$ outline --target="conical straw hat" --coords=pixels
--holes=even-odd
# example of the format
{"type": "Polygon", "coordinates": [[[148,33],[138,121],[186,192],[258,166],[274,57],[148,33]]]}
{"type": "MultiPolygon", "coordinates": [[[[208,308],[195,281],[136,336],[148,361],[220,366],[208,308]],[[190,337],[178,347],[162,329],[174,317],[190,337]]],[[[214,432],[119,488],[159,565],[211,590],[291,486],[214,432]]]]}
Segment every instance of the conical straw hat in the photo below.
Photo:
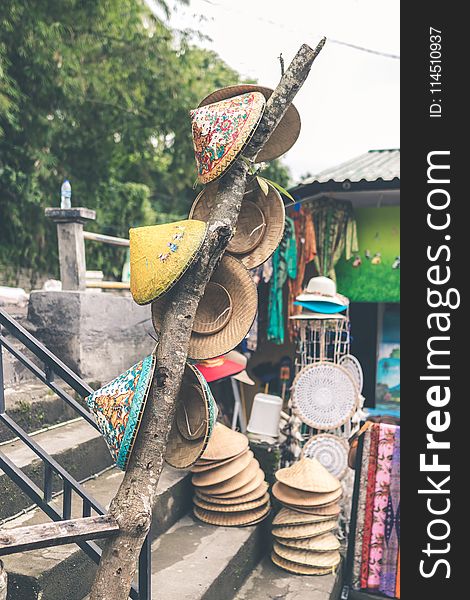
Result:
{"type": "Polygon", "coordinates": [[[265,493],[262,497],[256,500],[232,505],[223,504],[219,504],[202,500],[196,495],[193,499],[194,504],[199,507],[206,510],[216,512],[239,512],[250,511],[265,505],[269,502],[270,498],[269,494],[265,493]]]}
{"type": "Polygon", "coordinates": [[[280,502],[292,505],[303,506],[309,507],[326,504],[338,500],[342,494],[342,487],[335,491],[327,493],[322,493],[306,492],[289,487],[279,482],[276,482],[273,487],[273,494],[280,502]]]}
{"type": "Polygon", "coordinates": [[[221,483],[230,479],[245,469],[253,458],[253,452],[249,451],[243,454],[238,458],[226,464],[202,473],[195,473],[192,477],[192,482],[194,486],[203,487],[221,483]]]}
{"type": "Polygon", "coordinates": [[[255,490],[244,495],[233,498],[225,498],[203,494],[197,489],[195,491],[197,497],[206,502],[216,503],[219,505],[230,505],[237,504],[254,501],[259,499],[267,493],[269,485],[264,480],[255,490]]]}
{"type": "Polygon", "coordinates": [[[265,97],[260,93],[255,91],[241,94],[228,99],[212,102],[191,111],[193,143],[199,182],[205,184],[222,175],[231,165],[242,150],[256,128],[262,116],[265,106],[265,97]]]}
{"type": "Polygon", "coordinates": [[[221,423],[217,423],[208,445],[201,458],[203,460],[224,460],[238,455],[248,448],[248,438],[243,434],[232,430],[221,423]]]}
{"type": "Polygon", "coordinates": [[[147,304],[163,295],[177,282],[198,256],[207,231],[206,223],[195,220],[185,220],[172,223],[129,229],[130,249],[130,290],[135,302],[141,305],[147,304]]]}
{"type": "Polygon", "coordinates": [[[302,458],[290,466],[279,470],[275,474],[277,481],[292,488],[308,492],[323,493],[333,492],[339,489],[341,485],[340,481],[329,472],[319,461],[314,458],[302,458]]]}
{"type": "Polygon", "coordinates": [[[338,523],[336,519],[332,519],[327,521],[291,526],[274,527],[272,531],[273,535],[281,540],[284,539],[301,539],[313,537],[333,531],[338,528],[338,523]]]}
{"type": "Polygon", "coordinates": [[[205,472],[209,470],[216,469],[233,461],[249,452],[248,448],[247,448],[237,455],[221,461],[211,461],[203,460],[199,459],[191,468],[191,473],[201,473],[205,472]]]}
{"type": "Polygon", "coordinates": [[[308,550],[318,552],[330,552],[339,550],[341,545],[337,537],[331,533],[328,533],[310,538],[300,539],[282,539],[282,545],[299,550],[308,550]]]}
{"type": "Polygon", "coordinates": [[[284,546],[278,543],[274,542],[273,548],[277,555],[292,562],[309,566],[324,568],[331,568],[335,567],[340,563],[341,559],[340,555],[338,551],[331,551],[319,552],[308,550],[301,550],[284,546]]]}
{"type": "Polygon", "coordinates": [[[295,574],[306,575],[317,575],[315,576],[327,575],[335,572],[336,567],[327,568],[311,567],[313,566],[303,565],[284,559],[278,555],[273,551],[271,555],[271,559],[274,564],[279,567],[287,571],[295,574]]]}
{"type": "Polygon", "coordinates": [[[337,501],[333,501],[333,502],[323,505],[308,507],[302,507],[286,504],[288,503],[283,503],[285,507],[296,512],[303,514],[332,517],[340,515],[341,509],[337,501]]]}
{"type": "Polygon", "coordinates": [[[255,490],[263,483],[265,476],[264,472],[259,468],[252,479],[248,483],[241,487],[233,491],[220,494],[214,494],[214,497],[226,499],[232,499],[242,497],[255,490]]]}
{"type": "Polygon", "coordinates": [[[93,414],[98,427],[105,440],[116,466],[125,471],[137,435],[149,392],[155,366],[155,358],[152,354],[136,364],[119,376],[86,398],[86,403],[93,414]]]}
{"type": "Polygon", "coordinates": [[[213,525],[224,526],[246,526],[260,522],[263,519],[269,514],[270,510],[270,503],[257,509],[236,513],[221,513],[205,510],[194,505],[193,511],[195,516],[202,521],[213,525]]]}
{"type": "Polygon", "coordinates": [[[213,485],[203,486],[198,486],[205,494],[212,495],[222,494],[234,492],[238,490],[251,481],[255,476],[259,468],[259,464],[257,460],[250,457],[250,461],[246,468],[234,476],[227,480],[213,485]]]}
{"type": "MultiPolygon", "coordinates": [[[[274,252],[282,239],[285,223],[285,210],[283,201],[279,193],[270,185],[266,196],[256,182],[251,184],[243,199],[235,233],[227,247],[226,252],[234,254],[248,269],[252,269],[264,263],[274,252]]],[[[211,212],[216,203],[216,198],[218,187],[218,182],[213,182],[204,188],[194,202],[188,217],[207,222],[211,212]]]]}
{"type": "Polygon", "coordinates": [[[288,508],[282,508],[279,512],[275,517],[273,521],[273,526],[285,526],[292,525],[305,524],[325,521],[326,520],[331,520],[331,516],[325,515],[311,515],[298,512],[288,508]]]}
{"type": "MultiPolygon", "coordinates": [[[[301,125],[299,113],[292,103],[286,111],[280,122],[265,144],[261,151],[257,155],[256,162],[261,162],[270,161],[283,155],[293,146],[299,136],[301,125]]],[[[274,91],[269,88],[257,85],[249,84],[239,84],[217,90],[208,95],[199,105],[202,106],[244,93],[256,91],[262,93],[265,97],[267,101],[274,91]]]]}
{"type": "MultiPolygon", "coordinates": [[[[249,272],[241,262],[232,256],[226,254],[213,274],[196,312],[194,329],[191,336],[188,353],[189,358],[195,360],[205,360],[225,354],[232,350],[245,338],[251,327],[257,314],[258,302],[257,288],[249,272]]],[[[166,311],[172,300],[172,294],[168,294],[152,303],[152,319],[156,331],[160,330],[166,311]]]]}
{"type": "Polygon", "coordinates": [[[175,468],[187,469],[195,463],[205,450],[215,425],[215,421],[217,414],[217,407],[208,385],[198,370],[187,362],[185,369],[182,385],[178,397],[175,417],[169,437],[165,457],[165,461],[175,468]]]}

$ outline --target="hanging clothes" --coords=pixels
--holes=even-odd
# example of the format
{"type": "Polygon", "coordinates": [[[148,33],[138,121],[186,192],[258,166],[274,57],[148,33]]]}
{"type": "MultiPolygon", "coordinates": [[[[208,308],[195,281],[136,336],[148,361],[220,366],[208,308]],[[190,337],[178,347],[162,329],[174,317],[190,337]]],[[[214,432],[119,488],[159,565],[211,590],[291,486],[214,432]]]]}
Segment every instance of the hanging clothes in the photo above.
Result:
{"type": "Polygon", "coordinates": [[[269,294],[268,315],[267,339],[277,344],[283,344],[285,337],[284,331],[283,288],[288,278],[295,279],[297,272],[297,249],[294,223],[291,218],[286,217],[284,235],[280,244],[273,255],[272,263],[273,269],[269,294]]]}
{"type": "Polygon", "coordinates": [[[288,315],[287,328],[290,341],[295,338],[295,324],[289,317],[302,312],[302,307],[294,305],[295,299],[302,292],[303,282],[305,274],[306,265],[312,261],[315,257],[317,252],[315,231],[312,213],[310,209],[305,205],[301,205],[299,209],[294,209],[290,215],[294,223],[297,246],[297,274],[295,278],[288,281],[288,315]]]}

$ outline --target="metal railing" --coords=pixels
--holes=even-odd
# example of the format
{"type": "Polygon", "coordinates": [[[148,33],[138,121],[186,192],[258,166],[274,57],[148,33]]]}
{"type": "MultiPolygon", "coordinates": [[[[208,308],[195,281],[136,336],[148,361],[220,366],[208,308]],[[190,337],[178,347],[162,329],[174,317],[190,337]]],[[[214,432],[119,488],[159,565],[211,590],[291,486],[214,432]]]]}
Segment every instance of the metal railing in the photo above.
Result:
{"type": "MultiPolygon", "coordinates": [[[[78,496],[82,504],[82,517],[91,517],[93,513],[100,515],[106,514],[105,508],[90,495],[80,483],[74,478],[21,427],[6,413],[4,386],[2,348],[9,352],[92,426],[98,429],[90,413],[54,379],[56,375],[83,399],[93,392],[92,388],[79,377],[5,311],[0,308],[0,422],[11,430],[15,436],[29,448],[43,463],[44,472],[42,489],[36,484],[4,454],[0,451],[0,468],[52,521],[65,521],[71,519],[72,505],[72,495],[78,496]],[[52,504],[54,479],[58,476],[62,482],[62,506],[60,511],[52,504]],[[23,352],[14,347],[5,334],[3,329],[28,349],[43,366],[42,370],[23,352]]],[[[129,596],[134,600],[151,600],[151,566],[150,541],[148,536],[140,553],[139,564],[138,586],[133,585],[129,596]]],[[[91,531],[87,539],[75,542],[94,562],[99,563],[101,552],[100,547],[92,540],[96,538],[91,531]]],[[[15,548],[11,548],[11,553],[15,552],[15,548]]]]}

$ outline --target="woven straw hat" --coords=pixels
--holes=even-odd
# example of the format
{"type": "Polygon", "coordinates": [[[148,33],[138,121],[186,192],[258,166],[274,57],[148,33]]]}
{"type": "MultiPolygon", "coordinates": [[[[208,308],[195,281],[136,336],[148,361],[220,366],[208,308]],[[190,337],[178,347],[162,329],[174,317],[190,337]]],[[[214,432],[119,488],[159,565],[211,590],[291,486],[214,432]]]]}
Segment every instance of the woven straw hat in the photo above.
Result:
{"type": "Polygon", "coordinates": [[[320,552],[309,550],[305,550],[288,547],[278,543],[274,542],[273,548],[277,555],[286,560],[300,564],[316,567],[330,568],[335,567],[340,563],[341,558],[338,551],[328,551],[320,552]]]}
{"type": "Polygon", "coordinates": [[[330,552],[339,550],[341,545],[337,537],[330,532],[325,534],[313,537],[298,540],[294,539],[290,540],[288,539],[282,539],[282,545],[300,550],[308,550],[318,552],[330,552]]]}
{"type": "Polygon", "coordinates": [[[323,430],[335,429],[345,423],[357,409],[359,399],[356,384],[348,371],[339,365],[328,362],[317,362],[301,369],[294,379],[292,390],[292,400],[294,413],[306,424],[316,429],[323,430]]]}
{"type": "MultiPolygon", "coordinates": [[[[282,239],[285,222],[285,210],[283,201],[279,193],[270,186],[266,196],[257,184],[253,184],[245,194],[235,232],[227,247],[226,252],[235,255],[248,269],[252,269],[264,263],[275,251],[282,239]]],[[[197,197],[192,206],[189,217],[203,221],[207,221],[216,202],[216,196],[219,182],[213,182],[204,189],[197,197]]]]}
{"type": "Polygon", "coordinates": [[[223,513],[205,510],[197,506],[194,506],[193,511],[195,516],[202,521],[209,524],[220,526],[248,526],[259,522],[269,515],[270,509],[270,505],[269,503],[259,508],[244,512],[232,513],[223,513]]]}
{"type": "MultiPolygon", "coordinates": [[[[256,160],[259,162],[270,161],[281,156],[289,150],[294,144],[299,136],[301,125],[299,114],[295,106],[291,104],[278,125],[258,155],[256,160]]],[[[244,93],[254,91],[261,92],[267,101],[274,91],[272,89],[256,85],[248,84],[239,84],[220,89],[208,95],[199,105],[202,106],[244,93]]]]}
{"type": "Polygon", "coordinates": [[[257,460],[250,457],[250,461],[244,469],[229,479],[220,483],[204,486],[199,486],[202,492],[207,495],[231,493],[241,488],[252,480],[255,476],[259,468],[259,464],[257,460]]]}
{"type": "Polygon", "coordinates": [[[282,558],[273,551],[271,555],[271,559],[274,564],[279,567],[287,571],[295,574],[306,575],[317,575],[315,576],[327,575],[335,572],[335,567],[327,568],[314,567],[306,565],[302,565],[282,558]]]}
{"type": "Polygon", "coordinates": [[[248,453],[248,448],[239,454],[233,457],[220,461],[210,461],[199,459],[191,468],[191,473],[203,473],[213,469],[217,469],[222,466],[227,464],[248,453]]]}
{"type": "Polygon", "coordinates": [[[195,220],[187,220],[166,224],[129,229],[130,245],[130,290],[135,302],[141,305],[147,304],[166,293],[182,276],[198,256],[203,242],[206,236],[207,226],[204,222],[195,220]]]}
{"type": "Polygon", "coordinates": [[[183,380],[177,401],[176,415],[170,433],[166,450],[165,461],[175,468],[186,469],[195,463],[205,450],[214,427],[217,414],[217,408],[209,387],[203,377],[195,367],[187,363],[185,369],[183,380]]]}
{"type": "Polygon", "coordinates": [[[221,423],[217,423],[208,445],[201,458],[203,461],[216,461],[223,460],[237,456],[248,448],[248,438],[243,434],[232,430],[221,423]]]}
{"type": "Polygon", "coordinates": [[[277,471],[275,475],[278,481],[292,488],[308,492],[323,493],[332,492],[340,488],[341,485],[338,479],[330,474],[328,470],[314,458],[302,458],[290,466],[277,471]]]}
{"type": "Polygon", "coordinates": [[[219,505],[230,505],[244,503],[253,501],[258,500],[265,495],[268,490],[268,486],[267,482],[263,481],[255,490],[246,494],[233,498],[223,498],[219,496],[212,496],[201,493],[198,488],[195,491],[197,497],[206,502],[215,503],[219,505]]]}
{"type": "Polygon", "coordinates": [[[325,534],[338,528],[338,523],[336,519],[332,519],[330,520],[321,522],[305,524],[290,526],[274,527],[272,532],[275,537],[281,539],[303,539],[325,534]]]}
{"type": "Polygon", "coordinates": [[[273,526],[282,526],[304,524],[311,523],[320,522],[331,519],[331,516],[325,515],[319,515],[300,513],[294,510],[287,508],[282,508],[279,512],[275,517],[273,521],[273,526]]]}
{"type": "Polygon", "coordinates": [[[308,459],[315,459],[336,478],[342,479],[348,470],[348,463],[349,445],[344,439],[332,434],[319,434],[310,438],[305,444],[302,451],[302,456],[308,459]]]}
{"type": "Polygon", "coordinates": [[[265,474],[259,467],[253,478],[247,483],[241,487],[233,491],[220,494],[213,494],[215,498],[232,499],[239,498],[248,494],[259,488],[259,486],[264,482],[265,474]]]}
{"type": "Polygon", "coordinates": [[[280,502],[303,507],[304,506],[308,507],[326,504],[338,500],[342,494],[342,489],[341,487],[335,491],[326,493],[321,493],[307,492],[290,487],[279,482],[276,482],[273,487],[272,491],[274,495],[280,502]]]}
{"type": "Polygon", "coordinates": [[[221,176],[231,166],[253,134],[263,114],[265,106],[265,97],[260,93],[256,91],[239,94],[231,98],[218,101],[214,100],[190,112],[192,124],[193,143],[199,182],[205,184],[221,176]]]}
{"type": "Polygon", "coordinates": [[[262,497],[257,500],[235,504],[221,504],[213,502],[209,502],[202,499],[196,495],[192,498],[195,505],[208,511],[221,512],[242,512],[252,510],[264,506],[269,502],[270,498],[269,494],[265,493],[262,497]]]}
{"type": "Polygon", "coordinates": [[[285,507],[290,509],[296,512],[304,514],[322,516],[334,517],[339,515],[341,511],[340,505],[335,501],[334,501],[327,504],[309,507],[293,505],[287,503],[283,503],[285,507]]]}
{"type": "MultiPolygon", "coordinates": [[[[235,347],[244,339],[251,327],[256,316],[258,304],[257,288],[249,272],[240,261],[231,256],[224,256],[207,286],[206,291],[199,304],[189,345],[188,357],[195,360],[204,360],[216,357],[227,353],[235,347]]],[[[171,294],[152,303],[152,316],[155,329],[159,332],[167,307],[171,301],[171,294]]]]}
{"type": "Polygon", "coordinates": [[[249,451],[232,461],[216,468],[200,473],[193,474],[192,479],[193,485],[197,487],[203,487],[221,483],[228,480],[244,470],[249,464],[253,458],[253,452],[249,451]]]}
{"type": "Polygon", "coordinates": [[[92,413],[100,431],[103,436],[116,465],[120,469],[125,470],[137,435],[149,392],[155,366],[155,356],[152,354],[136,364],[119,376],[86,398],[86,402],[92,413]]]}

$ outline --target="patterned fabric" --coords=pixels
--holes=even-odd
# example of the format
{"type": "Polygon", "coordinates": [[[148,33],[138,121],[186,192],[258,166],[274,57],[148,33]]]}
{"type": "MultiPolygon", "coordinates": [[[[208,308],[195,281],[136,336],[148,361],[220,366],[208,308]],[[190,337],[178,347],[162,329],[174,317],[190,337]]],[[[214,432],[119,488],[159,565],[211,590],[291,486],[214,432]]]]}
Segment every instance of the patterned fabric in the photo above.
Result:
{"type": "Polygon", "coordinates": [[[265,97],[259,92],[249,92],[244,94],[201,107],[191,111],[193,142],[199,181],[205,184],[215,179],[224,173],[240,152],[256,127],[263,113],[265,106],[265,97]]]}
{"type": "Polygon", "coordinates": [[[391,425],[380,424],[379,446],[378,451],[376,477],[371,538],[369,556],[369,570],[367,584],[367,589],[378,589],[380,584],[381,571],[382,567],[382,560],[384,549],[386,516],[390,491],[391,467],[394,444],[394,436],[396,427],[391,425]]]}
{"type": "Polygon", "coordinates": [[[400,565],[400,549],[398,549],[397,568],[397,573],[395,589],[395,597],[400,600],[401,595],[401,591],[400,586],[401,582],[400,565]]]}
{"type": "Polygon", "coordinates": [[[129,459],[145,406],[155,366],[155,356],[150,355],[86,398],[87,404],[94,416],[97,424],[107,444],[114,461],[120,469],[125,470],[129,459]]]}
{"type": "Polygon", "coordinates": [[[362,545],[364,525],[366,501],[370,454],[371,438],[370,434],[364,434],[364,439],[360,475],[360,483],[357,510],[355,538],[352,581],[352,585],[354,589],[359,589],[360,585],[360,575],[362,555],[362,545]]]}
{"type": "Polygon", "coordinates": [[[377,458],[379,439],[379,434],[380,430],[378,424],[373,424],[370,429],[371,444],[370,445],[370,455],[367,479],[367,485],[362,546],[361,571],[360,588],[366,588],[367,584],[369,568],[369,551],[371,539],[371,535],[373,515],[376,469],[377,467],[377,458]]]}
{"type": "Polygon", "coordinates": [[[400,521],[400,428],[396,427],[391,468],[389,501],[386,508],[384,550],[382,560],[382,571],[380,579],[380,590],[386,595],[390,597],[395,597],[395,587],[397,574],[400,533],[399,525],[400,521]]]}

